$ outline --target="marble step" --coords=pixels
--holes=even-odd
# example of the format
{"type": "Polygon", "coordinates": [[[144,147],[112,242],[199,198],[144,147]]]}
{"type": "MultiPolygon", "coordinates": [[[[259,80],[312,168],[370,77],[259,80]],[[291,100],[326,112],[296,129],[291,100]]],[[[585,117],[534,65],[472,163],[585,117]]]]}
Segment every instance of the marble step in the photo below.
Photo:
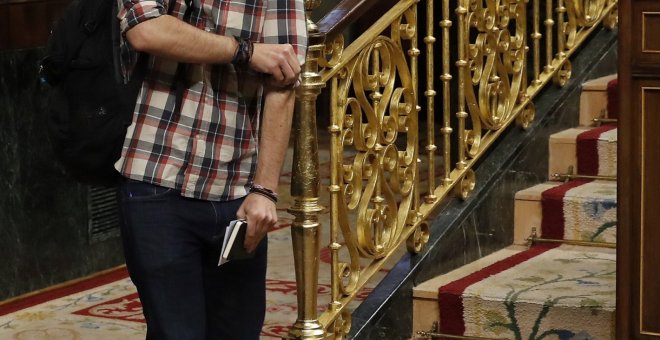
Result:
{"type": "Polygon", "coordinates": [[[513,245],[481,258],[456,269],[446,274],[435,277],[418,285],[413,288],[413,337],[419,331],[430,331],[434,323],[438,321],[440,312],[438,300],[439,287],[472,273],[481,270],[494,263],[526,250],[527,246],[517,246],[513,245]]]}
{"type": "Polygon", "coordinates": [[[529,247],[511,246],[445,274],[422,283],[413,289],[413,336],[418,331],[429,331],[434,322],[439,322],[440,332],[459,335],[509,339],[518,338],[541,338],[543,334],[559,336],[559,338],[600,339],[614,339],[616,251],[611,249],[565,245],[551,246],[529,247]]]}
{"type": "Polygon", "coordinates": [[[528,239],[532,233],[532,228],[536,228],[538,233],[542,232],[540,229],[542,221],[542,209],[541,198],[544,191],[557,187],[563,183],[560,182],[545,182],[517,192],[515,196],[514,207],[514,231],[513,244],[520,245],[526,245],[528,239]]]}
{"type": "Polygon", "coordinates": [[[553,180],[553,174],[560,173],[566,173],[570,167],[577,170],[577,164],[576,139],[579,134],[589,130],[589,127],[575,127],[552,134],[549,138],[548,179],[553,180]]]}
{"type": "Polygon", "coordinates": [[[617,78],[617,74],[610,75],[590,80],[586,82],[582,85],[582,90],[580,99],[580,103],[579,126],[593,126],[593,118],[607,118],[607,86],[610,81],[617,78]]]}
{"type": "Polygon", "coordinates": [[[609,176],[616,176],[617,129],[610,124],[609,126],[593,127],[580,127],[568,129],[552,134],[549,139],[548,179],[553,179],[553,174],[560,173],[568,173],[571,168],[574,174],[609,176]]]}
{"type": "Polygon", "coordinates": [[[520,191],[516,193],[514,207],[514,244],[525,245],[534,227],[539,237],[561,239],[616,243],[616,181],[573,181],[568,183],[554,182],[542,183],[520,191]],[[546,192],[545,209],[543,197],[546,192]]]}

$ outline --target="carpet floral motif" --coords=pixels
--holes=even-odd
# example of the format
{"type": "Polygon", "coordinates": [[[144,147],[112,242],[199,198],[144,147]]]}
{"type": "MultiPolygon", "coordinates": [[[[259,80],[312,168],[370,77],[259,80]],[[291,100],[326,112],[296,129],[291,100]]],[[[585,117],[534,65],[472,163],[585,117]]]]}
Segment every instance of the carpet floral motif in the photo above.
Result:
{"type": "Polygon", "coordinates": [[[564,339],[606,339],[612,337],[611,331],[615,306],[615,281],[616,263],[614,251],[597,249],[591,250],[579,249],[572,246],[562,246],[548,251],[509,269],[501,272],[468,287],[464,292],[462,297],[464,310],[465,335],[519,340],[564,339]]]}
{"type": "Polygon", "coordinates": [[[616,182],[612,181],[592,181],[576,187],[566,192],[563,203],[564,221],[564,238],[567,239],[616,243],[617,199],[616,182]]]}

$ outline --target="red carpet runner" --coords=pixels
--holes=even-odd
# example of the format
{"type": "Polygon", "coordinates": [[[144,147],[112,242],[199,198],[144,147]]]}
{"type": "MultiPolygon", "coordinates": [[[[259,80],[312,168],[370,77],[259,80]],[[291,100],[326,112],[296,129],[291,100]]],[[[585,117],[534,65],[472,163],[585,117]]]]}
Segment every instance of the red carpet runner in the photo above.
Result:
{"type": "Polygon", "coordinates": [[[606,132],[617,128],[617,125],[605,125],[600,127],[594,128],[584,132],[578,135],[576,143],[577,155],[577,173],[583,175],[588,175],[592,176],[599,175],[599,156],[598,147],[599,137],[606,132]]]}
{"type": "Polygon", "coordinates": [[[463,278],[440,287],[439,291],[440,317],[440,326],[441,332],[456,335],[463,335],[465,331],[464,310],[462,299],[464,291],[470,286],[485,279],[522,263],[551,249],[555,248],[558,245],[539,245],[495,263],[483,269],[473,273],[463,278]]]}

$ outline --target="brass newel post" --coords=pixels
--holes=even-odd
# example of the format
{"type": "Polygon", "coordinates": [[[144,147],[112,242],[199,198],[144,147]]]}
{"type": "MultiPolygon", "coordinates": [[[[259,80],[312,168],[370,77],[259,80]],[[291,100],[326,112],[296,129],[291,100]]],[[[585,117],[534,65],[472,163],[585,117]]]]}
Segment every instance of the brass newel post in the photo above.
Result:
{"type": "Polygon", "coordinates": [[[324,44],[324,37],[319,34],[317,26],[309,19],[311,10],[320,5],[320,0],[304,0],[307,13],[307,30],[310,38],[306,62],[302,72],[302,83],[297,92],[297,107],[293,120],[294,148],[291,191],[294,202],[288,211],[295,216],[291,229],[297,286],[298,316],[287,337],[294,339],[323,339],[325,335],[324,326],[318,321],[317,302],[318,273],[319,269],[320,225],[318,215],[323,209],[319,204],[319,179],[318,144],[316,126],[316,99],[325,85],[321,80],[319,73],[318,59],[323,56],[324,44]]]}

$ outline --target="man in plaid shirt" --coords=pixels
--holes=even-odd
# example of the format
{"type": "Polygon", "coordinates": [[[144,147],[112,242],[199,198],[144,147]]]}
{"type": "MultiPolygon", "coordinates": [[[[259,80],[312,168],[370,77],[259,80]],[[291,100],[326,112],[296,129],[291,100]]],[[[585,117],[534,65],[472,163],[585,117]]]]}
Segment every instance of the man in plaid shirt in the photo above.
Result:
{"type": "Polygon", "coordinates": [[[125,178],[121,186],[120,197],[123,223],[122,228],[127,267],[138,291],[147,323],[147,339],[258,339],[264,318],[265,308],[266,232],[277,220],[276,207],[278,179],[287,147],[295,98],[294,91],[305,56],[307,41],[303,0],[120,0],[119,18],[124,38],[123,68],[130,73],[136,51],[149,53],[147,74],[137,101],[132,124],[128,129],[122,155],[115,166],[125,178]],[[253,259],[232,261],[217,267],[220,247],[227,224],[235,218],[247,219],[248,226],[244,248],[256,254],[253,259]],[[176,76],[179,63],[186,63],[182,87],[176,76]],[[167,15],[170,2],[174,7],[167,15]]]}

